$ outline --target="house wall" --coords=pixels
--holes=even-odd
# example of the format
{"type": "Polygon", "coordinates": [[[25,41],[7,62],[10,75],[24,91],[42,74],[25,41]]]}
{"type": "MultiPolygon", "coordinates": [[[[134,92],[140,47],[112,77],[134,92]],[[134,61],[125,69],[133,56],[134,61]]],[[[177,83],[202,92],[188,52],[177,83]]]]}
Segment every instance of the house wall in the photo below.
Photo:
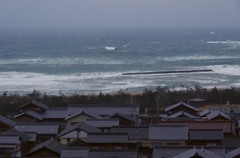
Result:
{"type": "Polygon", "coordinates": [[[129,125],[133,125],[135,124],[131,121],[121,117],[115,116],[114,116],[110,118],[115,118],[119,119],[119,124],[120,126],[129,125]]]}
{"type": "Polygon", "coordinates": [[[75,140],[78,138],[82,139],[86,139],[87,137],[87,133],[83,131],[80,131],[79,134],[79,136],[76,131],[73,131],[69,133],[65,135],[64,135],[59,138],[61,143],[64,144],[66,144],[75,140]]]}
{"type": "Polygon", "coordinates": [[[31,110],[34,111],[45,111],[45,110],[33,104],[29,104],[19,109],[19,112],[23,112],[31,110]]]}
{"type": "Polygon", "coordinates": [[[42,122],[64,122],[64,118],[46,118],[42,120],[44,121],[42,122]]]}
{"type": "Polygon", "coordinates": [[[122,144],[114,143],[100,143],[102,144],[98,143],[97,144],[91,143],[93,144],[89,144],[89,149],[97,149],[106,150],[121,149],[127,149],[127,144],[120,143],[122,144]]]}
{"type": "Polygon", "coordinates": [[[0,132],[3,132],[9,130],[11,127],[4,124],[0,122],[0,132]]]}
{"type": "Polygon", "coordinates": [[[185,141],[152,141],[151,149],[152,148],[155,146],[183,146],[187,145],[187,142],[185,141]]]}
{"type": "Polygon", "coordinates": [[[222,145],[222,141],[220,140],[193,140],[189,142],[189,145],[203,145],[206,146],[204,145],[209,146],[222,145]]]}
{"type": "Polygon", "coordinates": [[[21,115],[23,116],[20,116],[14,119],[14,121],[21,122],[37,122],[37,119],[31,117],[26,115],[21,115]]]}
{"type": "Polygon", "coordinates": [[[210,120],[218,121],[222,121],[229,120],[223,117],[219,116],[220,117],[217,117],[213,119],[210,120]]]}
{"type": "Polygon", "coordinates": [[[67,119],[67,125],[68,127],[75,123],[84,122],[86,121],[86,119],[94,118],[87,115],[83,114],[81,115],[79,115],[69,119],[68,121],[67,119]]]}

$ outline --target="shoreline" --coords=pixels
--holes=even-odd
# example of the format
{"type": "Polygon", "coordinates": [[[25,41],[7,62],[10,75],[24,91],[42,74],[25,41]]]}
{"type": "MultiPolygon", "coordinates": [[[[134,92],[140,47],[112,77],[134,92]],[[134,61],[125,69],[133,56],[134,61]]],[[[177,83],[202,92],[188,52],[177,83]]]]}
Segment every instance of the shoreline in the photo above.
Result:
{"type": "Polygon", "coordinates": [[[0,90],[0,96],[2,96],[5,94],[7,94],[9,96],[20,96],[24,97],[30,94],[34,93],[38,93],[42,95],[51,96],[68,96],[70,97],[76,95],[82,96],[80,95],[89,96],[96,96],[100,94],[100,93],[104,95],[115,95],[122,94],[135,95],[139,95],[143,93],[146,91],[156,92],[158,88],[162,89],[160,88],[166,89],[172,92],[174,91],[179,92],[184,91],[195,90],[198,88],[202,89],[209,91],[216,88],[217,90],[222,91],[234,88],[240,91],[240,86],[213,86],[203,87],[199,85],[194,85],[196,86],[188,87],[183,86],[179,87],[170,87],[166,86],[148,87],[142,87],[137,90],[138,88],[131,88],[115,90],[110,91],[92,90],[88,90],[84,91],[80,90],[79,91],[75,90],[65,90],[47,91],[43,91],[36,89],[31,90],[33,91],[8,91],[0,90]]]}

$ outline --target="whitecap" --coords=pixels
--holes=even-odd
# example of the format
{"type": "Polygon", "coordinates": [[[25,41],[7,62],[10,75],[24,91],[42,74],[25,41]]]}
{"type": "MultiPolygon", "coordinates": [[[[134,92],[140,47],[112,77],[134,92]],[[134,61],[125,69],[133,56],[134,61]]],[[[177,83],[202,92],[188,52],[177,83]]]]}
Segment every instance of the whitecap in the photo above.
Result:
{"type": "Polygon", "coordinates": [[[240,41],[235,41],[227,40],[225,41],[207,41],[207,43],[212,44],[240,44],[240,41]]]}
{"type": "Polygon", "coordinates": [[[108,46],[107,47],[106,45],[105,50],[112,51],[116,50],[116,47],[108,46]]]}

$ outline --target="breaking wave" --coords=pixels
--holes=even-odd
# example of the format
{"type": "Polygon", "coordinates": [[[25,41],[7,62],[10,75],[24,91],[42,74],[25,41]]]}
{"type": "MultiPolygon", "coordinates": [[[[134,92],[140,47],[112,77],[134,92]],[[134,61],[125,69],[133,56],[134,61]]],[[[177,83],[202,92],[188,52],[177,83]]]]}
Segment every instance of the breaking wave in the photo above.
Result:
{"type": "Polygon", "coordinates": [[[195,55],[191,56],[182,56],[166,57],[160,57],[156,58],[159,60],[170,61],[172,62],[173,61],[180,61],[195,60],[213,60],[228,59],[235,59],[240,58],[240,56],[221,56],[205,55],[195,55]]]}
{"type": "Polygon", "coordinates": [[[240,76],[240,65],[214,65],[212,66],[208,66],[208,68],[213,70],[215,73],[223,74],[233,76],[240,76]]]}
{"type": "Polygon", "coordinates": [[[99,59],[93,58],[40,58],[22,59],[0,59],[0,65],[7,65],[11,64],[11,65],[15,64],[22,65],[28,64],[37,65],[76,65],[74,64],[83,65],[116,65],[123,64],[123,61],[110,59],[106,57],[102,57],[104,58],[97,58],[99,59]]]}

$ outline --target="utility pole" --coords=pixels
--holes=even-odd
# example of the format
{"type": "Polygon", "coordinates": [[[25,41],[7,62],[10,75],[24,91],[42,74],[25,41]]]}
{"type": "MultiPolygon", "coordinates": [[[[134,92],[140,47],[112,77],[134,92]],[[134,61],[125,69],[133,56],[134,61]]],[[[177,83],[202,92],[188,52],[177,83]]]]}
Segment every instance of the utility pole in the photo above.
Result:
{"type": "Polygon", "coordinates": [[[160,96],[159,91],[158,89],[157,96],[156,95],[155,99],[157,103],[157,110],[156,108],[157,112],[156,110],[157,114],[157,124],[159,121],[159,108],[160,96]]]}
{"type": "Polygon", "coordinates": [[[227,101],[227,106],[228,106],[230,111],[228,112],[230,112],[231,126],[231,134],[233,134],[233,129],[232,131],[234,121],[233,123],[233,112],[234,104],[229,104],[229,101],[227,101]]]}
{"type": "Polygon", "coordinates": [[[137,158],[139,158],[139,144],[140,146],[139,141],[140,141],[139,138],[139,130],[138,132],[139,125],[138,114],[137,117],[137,127],[136,131],[137,141],[137,158]]]}

